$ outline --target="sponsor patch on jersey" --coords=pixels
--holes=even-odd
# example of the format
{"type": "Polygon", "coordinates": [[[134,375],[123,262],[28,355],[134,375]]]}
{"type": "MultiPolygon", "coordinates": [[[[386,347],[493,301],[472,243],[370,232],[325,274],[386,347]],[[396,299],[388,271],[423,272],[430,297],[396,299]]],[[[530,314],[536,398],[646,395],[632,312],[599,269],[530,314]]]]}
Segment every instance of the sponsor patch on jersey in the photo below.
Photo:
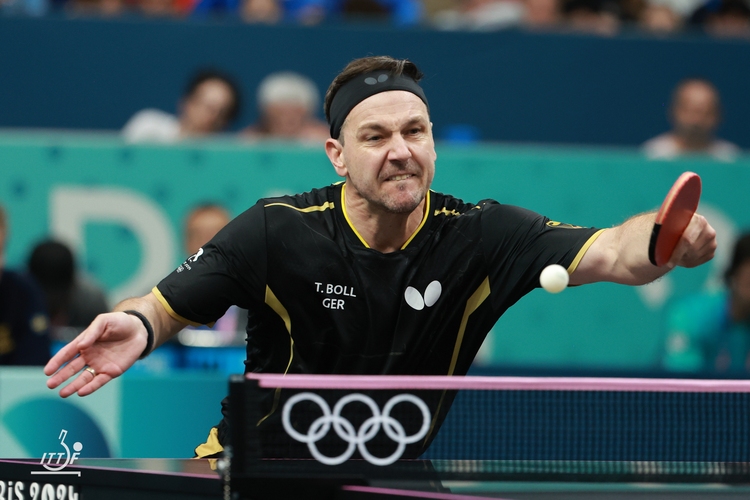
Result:
{"type": "Polygon", "coordinates": [[[440,297],[442,290],[442,284],[436,280],[428,284],[423,294],[419,292],[416,288],[409,286],[405,289],[404,296],[405,300],[409,306],[418,311],[434,305],[440,297]]]}

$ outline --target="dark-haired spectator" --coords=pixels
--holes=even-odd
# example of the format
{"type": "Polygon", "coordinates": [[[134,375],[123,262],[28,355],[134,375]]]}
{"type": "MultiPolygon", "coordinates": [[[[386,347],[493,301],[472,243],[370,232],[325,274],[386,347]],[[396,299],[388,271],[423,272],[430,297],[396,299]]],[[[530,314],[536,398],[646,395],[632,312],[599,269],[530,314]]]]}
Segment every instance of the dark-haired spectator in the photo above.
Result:
{"type": "Polygon", "coordinates": [[[721,290],[696,294],[677,302],[668,312],[667,334],[662,365],[666,370],[688,372],[713,372],[749,375],[750,371],[750,233],[746,233],[737,239],[730,264],[725,273],[725,288],[721,290]]]}
{"type": "Polygon", "coordinates": [[[97,315],[109,311],[105,292],[91,278],[78,271],[73,253],[69,247],[60,241],[46,240],[36,244],[29,257],[27,266],[30,273],[43,290],[50,321],[51,328],[70,327],[85,327],[93,321],[97,315]]]}
{"type": "Polygon", "coordinates": [[[5,247],[9,230],[9,224],[4,209],[0,205],[0,365],[45,365],[50,357],[49,324],[45,310],[44,299],[41,291],[33,279],[19,272],[5,268],[5,247]]]}
{"type": "Polygon", "coordinates": [[[278,139],[317,143],[322,144],[329,136],[329,129],[326,123],[316,117],[315,113],[320,107],[320,93],[312,80],[298,73],[286,71],[271,74],[265,77],[260,84],[257,93],[257,99],[260,116],[257,123],[242,130],[243,137],[251,139],[278,139]]]}
{"type": "Polygon", "coordinates": [[[709,0],[695,11],[690,18],[690,23],[694,25],[703,27],[706,32],[714,36],[731,37],[750,37],[750,7],[746,0],[709,0]]]}
{"type": "Polygon", "coordinates": [[[613,35],[617,33],[619,29],[620,23],[619,19],[620,11],[619,5],[614,0],[567,0],[563,5],[563,11],[565,22],[571,30],[602,35],[613,35]]]}
{"type": "Polygon", "coordinates": [[[185,138],[206,136],[224,131],[238,116],[240,107],[240,90],[231,77],[220,72],[212,70],[201,70],[191,79],[186,88],[179,106],[180,114],[176,116],[157,109],[145,109],[135,114],[124,127],[122,132],[125,139],[130,142],[174,142],[185,138]]]}
{"type": "Polygon", "coordinates": [[[687,155],[706,155],[722,161],[734,161],[740,152],[737,146],[727,141],[716,138],[715,133],[721,118],[721,105],[718,91],[712,83],[704,79],[692,78],[681,82],[674,91],[671,104],[669,117],[672,125],[672,130],[649,140],[643,144],[644,153],[651,159],[670,159],[687,155]]]}

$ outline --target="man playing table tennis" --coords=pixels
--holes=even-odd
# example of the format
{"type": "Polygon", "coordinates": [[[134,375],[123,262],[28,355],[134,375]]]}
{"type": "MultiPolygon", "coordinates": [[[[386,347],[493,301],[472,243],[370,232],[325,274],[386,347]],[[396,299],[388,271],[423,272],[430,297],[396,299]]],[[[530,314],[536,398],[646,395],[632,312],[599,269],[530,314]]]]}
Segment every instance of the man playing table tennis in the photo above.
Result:
{"type": "MultiPolygon", "coordinates": [[[[83,332],[55,355],[45,368],[52,389],[73,378],[60,392],[61,397],[94,392],[187,325],[212,324],[233,304],[249,310],[246,371],[288,373],[465,375],[485,336],[506,309],[537,286],[541,270],[552,263],[567,267],[572,285],[604,281],[633,285],[649,283],[676,266],[693,267],[712,259],[716,245],[715,232],[702,215],[692,217],[667,265],[657,267],[649,262],[647,250],[655,218],[653,213],[636,216],[606,231],[558,223],[531,211],[486,200],[473,204],[431,190],[436,156],[427,100],[418,82],[422,74],[411,61],[371,56],[353,61],[331,82],[324,105],[332,133],[324,148],[335,170],[345,181],[303,194],[262,200],[237,218],[143,297],[124,300],[110,313],[101,315],[83,332]]],[[[198,457],[220,454],[227,432],[226,417],[196,451],[198,457]]]]}

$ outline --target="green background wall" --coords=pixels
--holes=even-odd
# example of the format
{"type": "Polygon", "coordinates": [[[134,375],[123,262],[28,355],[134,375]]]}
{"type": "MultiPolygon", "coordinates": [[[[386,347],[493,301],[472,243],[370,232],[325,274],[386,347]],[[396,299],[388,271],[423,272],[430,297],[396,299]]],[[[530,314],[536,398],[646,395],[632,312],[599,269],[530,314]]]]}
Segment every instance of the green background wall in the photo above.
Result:
{"type": "MultiPolygon", "coordinates": [[[[505,203],[521,205],[563,222],[604,227],[617,224],[634,214],[656,208],[673,181],[683,170],[694,170],[704,178],[704,194],[701,208],[719,232],[720,251],[713,263],[694,270],[679,269],[654,284],[637,288],[600,284],[570,289],[555,297],[537,289],[509,311],[497,324],[478,360],[481,364],[587,368],[646,369],[653,367],[661,344],[661,326],[663,307],[678,297],[716,284],[737,230],[750,227],[747,192],[750,185],[750,158],[729,165],[696,159],[673,162],[649,162],[632,150],[580,149],[486,145],[469,148],[439,146],[435,190],[449,192],[471,202],[490,197],[505,203]]],[[[252,147],[231,141],[185,143],[179,146],[132,146],[108,136],[0,134],[0,199],[10,213],[12,229],[8,250],[9,265],[22,266],[33,243],[51,232],[68,240],[78,252],[82,265],[109,290],[113,300],[146,292],[184,258],[180,243],[182,219],[193,204],[208,200],[221,201],[236,215],[265,195],[298,192],[339,180],[321,149],[281,144],[252,147]]]]}

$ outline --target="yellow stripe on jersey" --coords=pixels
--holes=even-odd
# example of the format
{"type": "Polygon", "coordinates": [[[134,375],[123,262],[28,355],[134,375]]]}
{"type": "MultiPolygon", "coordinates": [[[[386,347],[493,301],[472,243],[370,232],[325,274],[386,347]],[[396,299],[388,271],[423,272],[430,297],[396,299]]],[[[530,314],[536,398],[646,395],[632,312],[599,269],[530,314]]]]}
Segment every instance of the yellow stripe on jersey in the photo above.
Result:
{"type": "MultiPolygon", "coordinates": [[[[451,216],[461,216],[465,214],[454,209],[450,210],[444,207],[440,209],[435,209],[434,216],[442,215],[451,216]]],[[[483,207],[476,205],[470,210],[481,210],[483,207]]]]}
{"type": "MultiPolygon", "coordinates": [[[[454,373],[469,317],[472,314],[476,311],[490,294],[490,290],[489,277],[486,277],[476,290],[467,301],[463,316],[460,325],[451,361],[447,375],[452,376],[454,373]]],[[[446,394],[444,390],[432,419],[430,430],[425,438],[425,444],[433,432],[446,394]]]]}
{"type": "Polygon", "coordinates": [[[602,234],[605,229],[601,229],[592,235],[586,242],[579,251],[573,261],[567,269],[569,275],[575,271],[581,260],[587,251],[597,238],[602,234]]]}
{"type": "Polygon", "coordinates": [[[401,248],[403,250],[409,244],[422,228],[425,224],[427,220],[430,211],[431,199],[431,193],[432,192],[428,191],[425,197],[425,204],[424,215],[422,221],[408,240],[404,244],[401,248]]]}
{"type": "Polygon", "coordinates": [[[296,207],[292,205],[283,203],[271,203],[263,206],[265,208],[275,206],[281,206],[293,209],[300,212],[307,213],[319,211],[324,211],[329,209],[333,209],[335,205],[333,202],[327,202],[322,205],[313,206],[302,208],[296,207]]]}
{"type": "Polygon", "coordinates": [[[481,305],[490,294],[490,288],[489,277],[486,277],[476,290],[467,301],[464,313],[460,324],[452,358],[447,375],[453,375],[469,318],[481,305]]]}
{"type": "MultiPolygon", "coordinates": [[[[168,314],[174,319],[180,322],[188,324],[195,327],[203,326],[201,323],[195,322],[187,319],[175,312],[159,290],[156,286],[152,288],[152,292],[165,309],[168,314]]],[[[205,326],[213,327],[216,322],[211,322],[205,326]]]]}
{"type": "MultiPolygon", "coordinates": [[[[275,295],[268,285],[266,286],[265,303],[275,311],[282,319],[289,334],[290,340],[290,351],[288,363],[284,373],[285,375],[288,371],[292,363],[294,352],[294,340],[291,333],[291,319],[287,310],[275,295]]],[[[256,425],[260,425],[265,420],[269,417],[277,410],[280,396],[280,390],[278,387],[275,392],[272,407],[268,414],[261,418],[256,425]]]]}
{"type": "Polygon", "coordinates": [[[356,229],[348,215],[346,208],[345,199],[345,195],[346,183],[343,183],[341,190],[341,205],[343,214],[347,222],[352,230],[361,242],[366,248],[370,248],[369,244],[368,244],[356,229]]]}

